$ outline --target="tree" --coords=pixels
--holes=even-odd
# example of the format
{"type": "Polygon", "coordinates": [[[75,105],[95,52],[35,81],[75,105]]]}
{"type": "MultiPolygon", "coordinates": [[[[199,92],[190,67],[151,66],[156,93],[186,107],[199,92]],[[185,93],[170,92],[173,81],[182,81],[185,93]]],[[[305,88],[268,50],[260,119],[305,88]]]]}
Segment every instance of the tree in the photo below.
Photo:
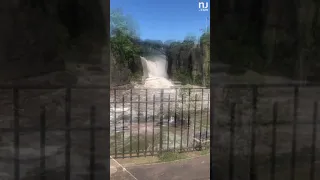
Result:
{"type": "Polygon", "coordinates": [[[125,16],[120,9],[116,9],[118,10],[112,10],[110,14],[110,31],[111,37],[110,42],[111,46],[111,50],[116,59],[116,62],[122,64],[120,65],[127,66],[133,72],[135,71],[136,63],[135,65],[135,60],[137,56],[141,55],[141,51],[140,47],[136,44],[136,40],[138,39],[137,28],[136,24],[130,16],[125,16]]]}
{"type": "Polygon", "coordinates": [[[202,85],[205,86],[209,85],[210,79],[210,32],[206,33],[204,33],[200,38],[200,48],[202,52],[203,62],[202,80],[202,85]]]}
{"type": "Polygon", "coordinates": [[[128,15],[124,15],[121,9],[114,9],[116,10],[111,10],[110,15],[110,28],[111,36],[114,36],[116,31],[114,30],[118,30],[127,35],[133,37],[138,37],[138,26],[136,22],[134,21],[132,17],[128,15]]]}

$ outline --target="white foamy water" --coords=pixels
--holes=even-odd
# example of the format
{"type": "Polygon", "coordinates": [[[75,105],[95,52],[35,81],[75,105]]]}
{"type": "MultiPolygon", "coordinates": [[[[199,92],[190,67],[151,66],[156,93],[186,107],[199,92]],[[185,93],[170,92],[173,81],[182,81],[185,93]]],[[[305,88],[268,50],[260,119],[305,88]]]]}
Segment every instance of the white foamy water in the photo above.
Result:
{"type": "Polygon", "coordinates": [[[167,72],[167,62],[165,58],[166,57],[157,56],[148,60],[144,57],[140,57],[143,68],[143,82],[144,80],[143,88],[148,88],[146,89],[153,88],[170,88],[174,86],[174,84],[168,79],[166,78],[168,77],[167,72]]]}
{"type": "Polygon", "coordinates": [[[151,78],[146,78],[144,83],[143,87],[148,89],[151,88],[170,88],[174,86],[172,82],[165,78],[157,77],[153,77],[151,78]]]}

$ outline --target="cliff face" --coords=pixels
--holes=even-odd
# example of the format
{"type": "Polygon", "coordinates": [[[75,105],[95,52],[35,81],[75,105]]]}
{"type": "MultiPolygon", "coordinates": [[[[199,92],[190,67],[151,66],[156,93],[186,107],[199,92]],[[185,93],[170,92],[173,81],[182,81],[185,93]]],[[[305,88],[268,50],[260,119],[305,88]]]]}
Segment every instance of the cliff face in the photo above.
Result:
{"type": "Polygon", "coordinates": [[[288,69],[287,76],[299,78],[303,78],[307,76],[306,72],[319,57],[316,53],[319,49],[319,38],[315,32],[319,31],[320,23],[319,3],[314,0],[299,1],[297,0],[270,0],[266,1],[258,0],[232,0],[226,1],[218,0],[213,3],[213,15],[212,32],[214,35],[214,57],[228,63],[245,66],[263,72],[276,68],[278,72],[283,70],[281,67],[288,69]]]}
{"type": "Polygon", "coordinates": [[[1,26],[0,31],[0,80],[8,80],[31,76],[36,76],[45,73],[64,70],[66,62],[77,62],[94,64],[101,63],[102,57],[102,48],[106,46],[108,29],[106,25],[107,6],[102,5],[104,1],[64,0],[65,1],[55,0],[50,0],[46,1],[40,0],[33,0],[21,1],[18,0],[14,1],[7,1],[1,4],[0,22],[1,26]]]}

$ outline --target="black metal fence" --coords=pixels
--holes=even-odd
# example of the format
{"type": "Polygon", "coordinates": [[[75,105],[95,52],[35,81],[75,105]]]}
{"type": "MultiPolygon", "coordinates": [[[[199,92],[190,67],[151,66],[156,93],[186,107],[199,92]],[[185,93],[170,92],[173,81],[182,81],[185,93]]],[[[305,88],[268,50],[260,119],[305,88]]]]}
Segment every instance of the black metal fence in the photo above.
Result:
{"type": "MultiPolygon", "coordinates": [[[[89,89],[109,89],[109,87],[79,87],[81,86],[67,88],[63,88],[59,86],[19,86],[3,85],[5,86],[0,86],[1,100],[5,92],[12,91],[8,95],[12,99],[12,103],[8,103],[12,108],[12,114],[13,120],[12,125],[5,126],[0,127],[0,140],[13,133],[13,157],[11,160],[5,158],[2,153],[0,162],[6,162],[13,161],[13,171],[4,172],[6,168],[2,165],[2,175],[6,175],[16,180],[32,178],[33,179],[48,179],[48,176],[70,180],[72,176],[71,154],[72,144],[73,143],[71,137],[72,132],[87,132],[89,138],[88,142],[82,142],[87,145],[86,153],[88,154],[86,168],[87,172],[81,172],[83,176],[82,177],[93,180],[100,176],[104,179],[109,177],[109,167],[98,167],[97,159],[96,157],[97,153],[96,136],[99,132],[104,131],[109,133],[109,126],[102,127],[101,125],[96,125],[97,118],[96,116],[97,108],[94,104],[88,109],[89,113],[89,125],[81,127],[72,127],[71,104],[71,96],[72,90],[77,89],[87,90],[89,89]],[[38,111],[39,115],[34,115],[40,119],[32,119],[33,125],[28,127],[21,123],[21,119],[24,119],[21,116],[21,99],[20,92],[26,90],[30,90],[34,91],[39,90],[65,90],[63,97],[64,99],[64,118],[55,120],[63,124],[59,127],[49,127],[46,120],[49,118],[47,108],[45,105],[38,107],[38,111]],[[51,165],[47,161],[47,141],[50,137],[47,135],[51,132],[64,132],[64,142],[62,139],[62,147],[64,147],[64,163],[63,168],[57,167],[53,175],[52,168],[49,171],[46,166],[51,165]],[[36,143],[38,142],[35,138],[32,142],[23,142],[21,139],[25,133],[36,133],[39,132],[40,140],[39,145],[40,153],[37,157],[30,161],[38,162],[37,169],[32,169],[36,171],[28,175],[20,173],[25,170],[20,167],[27,162],[25,159],[21,158],[22,149],[21,144],[36,143]],[[99,170],[104,172],[99,172],[99,170]]],[[[109,159],[109,154],[105,151],[105,159],[109,159]]],[[[103,141],[107,144],[108,140],[105,138],[109,136],[106,135],[103,141]]],[[[1,148],[4,148],[4,143],[0,141],[1,143],[1,148]]],[[[1,109],[5,108],[1,102],[1,109]]],[[[108,98],[104,100],[108,103],[108,98]]]]}
{"type": "Polygon", "coordinates": [[[110,113],[111,118],[110,151],[111,155],[115,158],[137,157],[142,156],[155,155],[160,153],[169,151],[180,152],[190,151],[208,148],[210,139],[210,123],[209,119],[210,111],[210,89],[190,89],[144,89],[126,90],[112,89],[110,113]]]}
{"type": "MultiPolygon", "coordinates": [[[[307,84],[302,85],[292,84],[264,84],[260,85],[228,85],[229,90],[223,92],[226,93],[237,94],[241,89],[245,89],[248,94],[247,103],[238,99],[240,97],[233,97],[227,106],[228,114],[225,121],[221,120],[222,117],[217,110],[219,106],[216,100],[213,101],[214,107],[212,110],[211,122],[213,131],[212,138],[214,142],[211,143],[211,154],[214,166],[214,179],[242,179],[259,180],[269,179],[273,180],[278,179],[311,179],[309,180],[319,179],[320,175],[317,171],[320,170],[319,161],[319,143],[318,103],[320,86],[307,84]],[[246,106],[246,108],[240,108],[246,106]]],[[[212,97],[217,98],[217,94],[212,97]]]]}

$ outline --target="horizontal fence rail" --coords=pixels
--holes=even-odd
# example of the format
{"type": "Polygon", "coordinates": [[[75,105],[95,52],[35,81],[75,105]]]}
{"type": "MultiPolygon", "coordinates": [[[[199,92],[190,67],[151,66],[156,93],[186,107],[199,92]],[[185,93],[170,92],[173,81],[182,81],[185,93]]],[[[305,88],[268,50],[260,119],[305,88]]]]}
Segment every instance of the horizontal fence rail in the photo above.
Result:
{"type": "MultiPolygon", "coordinates": [[[[0,89],[25,89],[23,90],[31,89],[33,90],[38,89],[36,90],[45,89],[59,89],[63,88],[78,89],[106,89],[111,90],[111,91],[115,89],[118,90],[128,90],[125,88],[110,88],[110,86],[106,85],[74,85],[70,86],[54,85],[46,85],[14,84],[0,84],[0,89]]],[[[271,87],[275,88],[282,87],[320,87],[320,83],[311,83],[305,82],[307,83],[264,83],[260,84],[242,83],[235,84],[225,83],[211,83],[210,86],[212,88],[224,86],[228,86],[234,88],[246,88],[255,87],[264,88],[271,87]]],[[[189,89],[191,88],[185,87],[178,88],[181,89],[189,89]]],[[[157,90],[166,89],[173,89],[171,88],[158,88],[159,89],[157,90]]],[[[136,88],[138,89],[145,90],[144,88],[136,88]]],[[[197,88],[200,89],[208,89],[206,88],[197,88]]],[[[151,88],[153,89],[157,89],[157,88],[151,88]]]]}

